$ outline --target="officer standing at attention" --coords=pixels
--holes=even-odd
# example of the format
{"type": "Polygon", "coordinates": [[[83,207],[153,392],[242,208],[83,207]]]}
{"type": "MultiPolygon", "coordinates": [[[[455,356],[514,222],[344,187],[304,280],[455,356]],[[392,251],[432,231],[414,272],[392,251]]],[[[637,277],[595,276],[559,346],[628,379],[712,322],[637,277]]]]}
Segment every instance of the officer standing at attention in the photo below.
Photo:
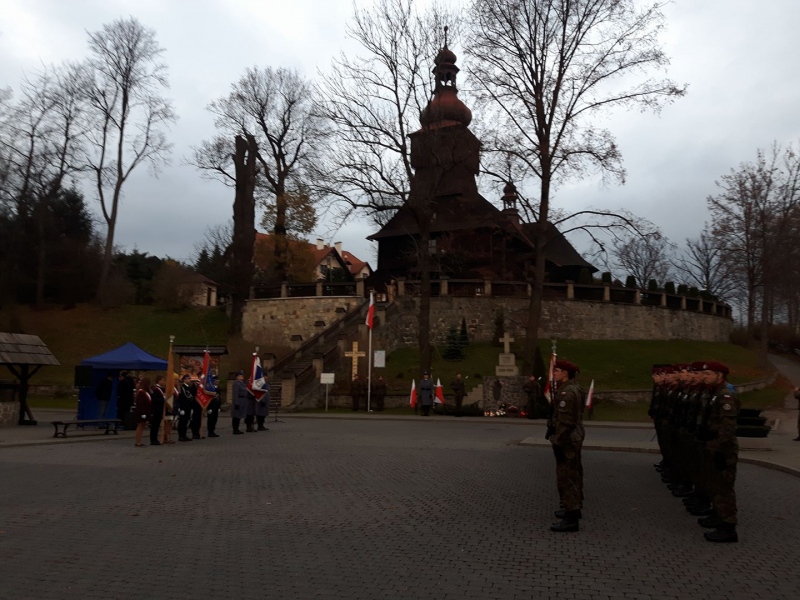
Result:
{"type": "Polygon", "coordinates": [[[418,395],[419,399],[419,403],[422,409],[422,416],[429,416],[432,407],[434,402],[433,397],[433,384],[429,372],[424,372],[423,378],[420,382],[418,395]]]}
{"type": "Polygon", "coordinates": [[[581,450],[585,435],[582,423],[582,414],[585,403],[585,392],[575,378],[580,368],[567,360],[556,360],[553,372],[556,389],[553,401],[553,413],[550,427],[548,427],[547,436],[552,445],[556,460],[557,486],[562,507],[554,515],[562,520],[549,528],[555,532],[575,532],[579,530],[579,519],[583,518],[581,512],[583,497],[583,470],[581,460],[581,450]]]}
{"type": "Polygon", "coordinates": [[[458,372],[455,379],[451,383],[451,389],[453,391],[456,409],[456,416],[458,417],[462,416],[462,410],[463,400],[465,396],[465,383],[460,372],[458,372]]]}
{"type": "Polygon", "coordinates": [[[250,395],[244,380],[244,372],[240,370],[236,375],[236,378],[233,384],[232,403],[232,408],[231,412],[233,435],[245,434],[239,429],[241,420],[246,418],[248,402],[250,395]]]}
{"type": "Polygon", "coordinates": [[[386,384],[382,376],[379,376],[377,380],[373,382],[372,386],[373,388],[371,393],[374,400],[375,401],[376,411],[380,412],[384,410],[384,405],[387,388],[386,384]]]}
{"type": "Polygon", "coordinates": [[[708,490],[711,495],[713,514],[698,520],[700,526],[715,529],[704,534],[706,540],[712,542],[729,543],[738,541],[738,535],[736,531],[737,519],[737,507],[735,491],[735,483],[739,449],[736,434],[737,419],[740,408],[740,402],[734,395],[726,381],[729,370],[727,366],[715,361],[706,361],[703,371],[706,383],[713,388],[712,396],[707,406],[707,420],[698,433],[698,439],[706,442],[705,451],[709,463],[708,490]]]}

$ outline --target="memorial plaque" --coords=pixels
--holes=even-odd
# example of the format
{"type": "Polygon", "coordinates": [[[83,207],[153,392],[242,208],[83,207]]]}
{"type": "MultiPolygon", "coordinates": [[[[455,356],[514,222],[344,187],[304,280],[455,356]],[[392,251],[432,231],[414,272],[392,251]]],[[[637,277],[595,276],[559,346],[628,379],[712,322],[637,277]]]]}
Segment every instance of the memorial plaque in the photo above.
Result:
{"type": "Polygon", "coordinates": [[[514,366],[516,363],[515,354],[511,353],[506,354],[502,352],[499,356],[499,365],[504,366],[514,366]]]}

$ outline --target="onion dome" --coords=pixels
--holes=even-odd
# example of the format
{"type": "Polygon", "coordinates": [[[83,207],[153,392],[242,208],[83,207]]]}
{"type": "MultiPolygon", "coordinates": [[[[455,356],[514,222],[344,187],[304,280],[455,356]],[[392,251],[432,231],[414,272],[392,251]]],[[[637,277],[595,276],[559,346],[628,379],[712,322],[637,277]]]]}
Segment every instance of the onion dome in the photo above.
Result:
{"type": "Polygon", "coordinates": [[[457,57],[445,44],[434,60],[435,65],[433,69],[436,83],[433,97],[426,108],[420,113],[420,124],[426,128],[432,128],[455,124],[469,125],[472,118],[472,111],[457,97],[456,76],[460,69],[455,65],[457,57]]]}

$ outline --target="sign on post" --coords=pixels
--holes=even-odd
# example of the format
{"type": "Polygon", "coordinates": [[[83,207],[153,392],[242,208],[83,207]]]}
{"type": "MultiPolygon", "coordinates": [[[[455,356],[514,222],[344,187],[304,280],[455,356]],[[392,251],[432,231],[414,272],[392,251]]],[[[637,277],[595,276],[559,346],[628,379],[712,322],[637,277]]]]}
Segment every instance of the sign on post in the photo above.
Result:
{"type": "Polygon", "coordinates": [[[385,368],[386,358],[386,350],[376,350],[374,353],[374,357],[373,366],[376,368],[385,368]]]}
{"type": "Polygon", "coordinates": [[[334,384],[335,380],[335,373],[324,373],[324,372],[320,374],[320,383],[326,385],[325,407],[325,411],[328,412],[328,400],[329,388],[331,384],[334,384]]]}

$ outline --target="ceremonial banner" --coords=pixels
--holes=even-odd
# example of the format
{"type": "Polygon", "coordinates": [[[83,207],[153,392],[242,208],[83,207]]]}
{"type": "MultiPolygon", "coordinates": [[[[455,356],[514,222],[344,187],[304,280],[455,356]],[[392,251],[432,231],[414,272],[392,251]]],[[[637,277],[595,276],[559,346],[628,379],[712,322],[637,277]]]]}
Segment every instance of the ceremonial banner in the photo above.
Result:
{"type": "Polygon", "coordinates": [[[260,362],[260,358],[254,353],[252,367],[250,377],[247,384],[247,388],[257,400],[263,397],[266,392],[265,385],[266,381],[264,377],[262,368],[260,362]]]}
{"type": "Polygon", "coordinates": [[[214,384],[214,378],[211,369],[211,358],[207,349],[203,358],[201,376],[197,384],[197,392],[196,399],[205,410],[211,401],[216,395],[216,388],[214,384]]]}
{"type": "Polygon", "coordinates": [[[170,341],[168,355],[168,360],[166,378],[165,397],[165,401],[171,411],[173,407],[173,396],[175,389],[175,385],[176,381],[175,376],[174,369],[173,346],[174,336],[170,336],[170,341]]]}

